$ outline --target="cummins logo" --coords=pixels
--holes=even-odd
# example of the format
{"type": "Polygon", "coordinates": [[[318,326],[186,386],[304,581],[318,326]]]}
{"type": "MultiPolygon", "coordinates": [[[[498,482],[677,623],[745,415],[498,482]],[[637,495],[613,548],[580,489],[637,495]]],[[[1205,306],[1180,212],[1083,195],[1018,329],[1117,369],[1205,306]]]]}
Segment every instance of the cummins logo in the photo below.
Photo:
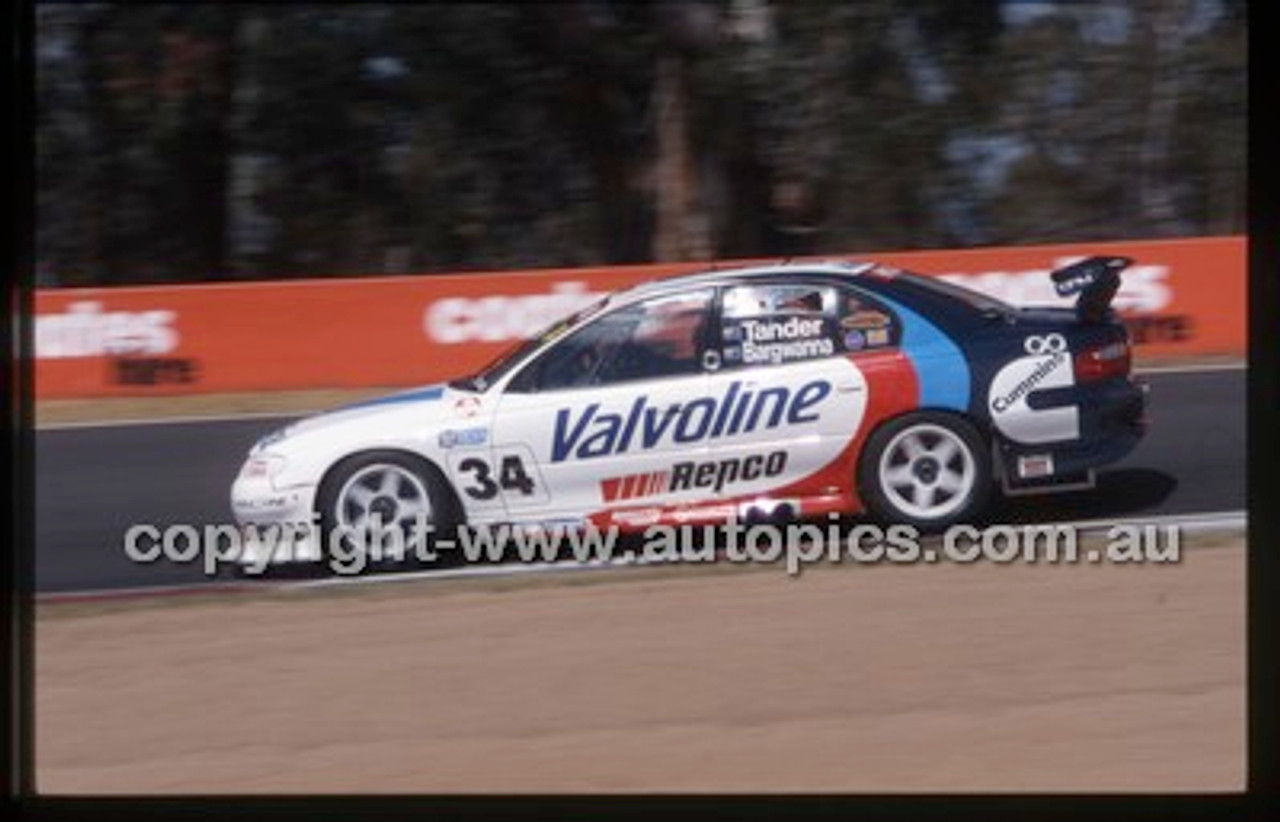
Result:
{"type": "Polygon", "coordinates": [[[1035,391],[1074,385],[1074,375],[1065,338],[1058,333],[1041,336],[1029,336],[1024,341],[1024,348],[1029,354],[1005,365],[992,380],[989,393],[989,405],[994,423],[1007,436],[1022,443],[1038,443],[1079,438],[1079,409],[1074,405],[1040,409],[1030,408],[1026,399],[1035,391]]]}
{"type": "Polygon", "coordinates": [[[1062,353],[1067,351],[1067,344],[1065,338],[1060,334],[1055,333],[1042,336],[1028,336],[1024,341],[1024,349],[1028,354],[1035,355],[1050,353],[1062,353]]]}

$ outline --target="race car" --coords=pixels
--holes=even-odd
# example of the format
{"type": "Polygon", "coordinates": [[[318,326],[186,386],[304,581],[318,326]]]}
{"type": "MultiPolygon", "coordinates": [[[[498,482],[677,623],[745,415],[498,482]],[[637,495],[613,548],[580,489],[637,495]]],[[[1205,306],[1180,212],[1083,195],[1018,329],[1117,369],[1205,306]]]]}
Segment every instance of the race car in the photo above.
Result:
{"type": "MultiPolygon", "coordinates": [[[[1079,295],[1074,308],[1018,308],[942,280],[868,262],[791,263],[717,270],[651,282],[614,294],[552,325],[476,373],[312,416],[264,437],[253,446],[231,492],[232,509],[240,525],[318,521],[320,538],[335,528],[426,519],[436,533],[466,525],[573,523],[636,529],[650,525],[862,515],[932,531],[977,517],[996,493],[1017,494],[1089,487],[1096,469],[1127,455],[1146,431],[1145,387],[1131,378],[1129,336],[1109,306],[1127,258],[1092,257],[1051,273],[1059,295],[1079,295]]],[[[316,537],[271,561],[321,559],[325,540],[316,537]]],[[[261,562],[246,550],[242,562],[261,562]]]]}

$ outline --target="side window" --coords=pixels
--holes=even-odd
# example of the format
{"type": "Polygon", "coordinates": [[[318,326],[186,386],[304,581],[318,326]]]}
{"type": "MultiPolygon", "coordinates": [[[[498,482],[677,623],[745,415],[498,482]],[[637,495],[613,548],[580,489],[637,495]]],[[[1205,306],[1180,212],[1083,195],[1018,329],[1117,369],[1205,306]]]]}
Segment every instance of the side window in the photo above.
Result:
{"type": "Polygon", "coordinates": [[[899,345],[900,328],[892,313],[885,307],[864,293],[842,288],[838,293],[837,318],[839,345],[842,351],[851,352],[879,349],[899,345]]]}
{"type": "Polygon", "coordinates": [[[610,312],[562,339],[529,364],[512,382],[510,390],[518,392],[544,391],[587,387],[700,373],[702,369],[700,355],[705,344],[706,325],[713,292],[708,290],[657,298],[610,312]]]}
{"type": "Polygon", "coordinates": [[[721,321],[722,358],[729,367],[777,364],[828,357],[840,352],[835,331],[836,290],[833,286],[789,283],[764,283],[728,287],[723,291],[721,321]]]}

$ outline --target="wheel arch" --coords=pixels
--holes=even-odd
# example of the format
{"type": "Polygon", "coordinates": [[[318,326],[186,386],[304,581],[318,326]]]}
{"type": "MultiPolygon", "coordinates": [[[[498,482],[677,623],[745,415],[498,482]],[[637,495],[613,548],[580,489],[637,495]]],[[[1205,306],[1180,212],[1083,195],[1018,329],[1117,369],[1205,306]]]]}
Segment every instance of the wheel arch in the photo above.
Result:
{"type": "Polygon", "coordinates": [[[324,512],[319,509],[334,484],[352,462],[359,459],[382,457],[403,459],[419,465],[424,470],[424,478],[430,480],[442,491],[449,509],[447,513],[451,521],[457,523],[465,522],[466,510],[445,471],[432,459],[419,452],[404,447],[384,446],[380,447],[364,448],[350,452],[335,460],[326,468],[317,485],[313,505],[316,514],[323,518],[324,512]]]}
{"type": "MultiPolygon", "coordinates": [[[[996,434],[993,430],[990,422],[969,412],[943,406],[920,406],[904,410],[878,420],[865,434],[863,442],[868,443],[880,432],[891,425],[911,417],[926,414],[942,415],[963,421],[974,427],[989,448],[996,434]]],[[[860,463],[866,451],[865,445],[857,457],[860,463]]]]}
{"type": "Polygon", "coordinates": [[[870,463],[879,449],[872,446],[893,426],[907,426],[914,420],[932,417],[953,420],[968,426],[977,436],[982,451],[974,456],[985,464],[988,472],[995,472],[997,460],[994,451],[994,433],[988,425],[970,413],[951,407],[923,406],[904,410],[879,420],[866,434],[854,465],[853,480],[857,495],[865,509],[869,507],[868,481],[871,472],[870,463]]]}

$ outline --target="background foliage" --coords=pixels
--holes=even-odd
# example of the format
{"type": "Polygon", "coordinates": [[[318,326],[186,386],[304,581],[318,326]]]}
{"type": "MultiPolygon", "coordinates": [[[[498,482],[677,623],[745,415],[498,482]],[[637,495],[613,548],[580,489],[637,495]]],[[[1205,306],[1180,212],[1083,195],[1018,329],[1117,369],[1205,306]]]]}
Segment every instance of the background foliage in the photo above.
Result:
{"type": "Polygon", "coordinates": [[[1101,0],[1085,3],[994,0],[868,0],[839,4],[739,0],[646,4],[598,1],[512,5],[37,5],[37,267],[44,286],[446,271],[1227,233],[1244,232],[1246,23],[1243,0],[1101,0]]]}

